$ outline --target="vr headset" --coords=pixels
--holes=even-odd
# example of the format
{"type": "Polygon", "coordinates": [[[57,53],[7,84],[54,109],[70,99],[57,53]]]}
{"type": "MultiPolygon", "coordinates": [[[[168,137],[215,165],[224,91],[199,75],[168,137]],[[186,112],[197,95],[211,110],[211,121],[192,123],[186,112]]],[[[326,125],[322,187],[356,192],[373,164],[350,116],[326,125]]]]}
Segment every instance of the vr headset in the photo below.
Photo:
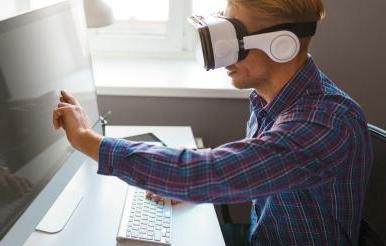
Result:
{"type": "Polygon", "coordinates": [[[293,23],[287,23],[274,26],[264,29],[254,33],[247,33],[245,26],[238,20],[221,16],[210,16],[206,17],[195,15],[188,18],[188,20],[194,27],[198,46],[196,49],[198,59],[202,61],[203,57],[204,69],[209,70],[224,67],[234,64],[244,59],[247,55],[250,49],[258,49],[264,52],[274,61],[280,63],[285,63],[294,59],[300,51],[300,38],[313,36],[316,32],[317,22],[293,23]]]}

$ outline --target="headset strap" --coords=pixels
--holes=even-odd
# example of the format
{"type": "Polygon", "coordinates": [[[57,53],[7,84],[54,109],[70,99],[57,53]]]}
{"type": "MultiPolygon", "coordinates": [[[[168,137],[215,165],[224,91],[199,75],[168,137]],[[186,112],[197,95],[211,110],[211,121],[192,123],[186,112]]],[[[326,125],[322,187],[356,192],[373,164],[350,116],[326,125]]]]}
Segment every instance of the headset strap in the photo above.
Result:
{"type": "Polygon", "coordinates": [[[286,30],[291,32],[295,34],[298,38],[310,37],[315,35],[317,26],[317,22],[301,22],[297,23],[287,23],[281,24],[266,28],[262,30],[250,34],[248,35],[253,35],[266,33],[280,31],[286,30]]]}

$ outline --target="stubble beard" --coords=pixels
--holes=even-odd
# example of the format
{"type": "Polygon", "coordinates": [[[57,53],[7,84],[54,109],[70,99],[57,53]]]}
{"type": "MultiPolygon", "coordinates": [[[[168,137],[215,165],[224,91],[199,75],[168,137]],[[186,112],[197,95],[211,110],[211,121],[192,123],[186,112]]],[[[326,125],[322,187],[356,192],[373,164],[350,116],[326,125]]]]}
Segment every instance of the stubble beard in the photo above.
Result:
{"type": "Polygon", "coordinates": [[[261,88],[266,84],[268,80],[264,78],[259,79],[254,81],[241,80],[243,79],[236,80],[232,79],[232,84],[235,88],[240,89],[253,89],[257,91],[261,88]]]}

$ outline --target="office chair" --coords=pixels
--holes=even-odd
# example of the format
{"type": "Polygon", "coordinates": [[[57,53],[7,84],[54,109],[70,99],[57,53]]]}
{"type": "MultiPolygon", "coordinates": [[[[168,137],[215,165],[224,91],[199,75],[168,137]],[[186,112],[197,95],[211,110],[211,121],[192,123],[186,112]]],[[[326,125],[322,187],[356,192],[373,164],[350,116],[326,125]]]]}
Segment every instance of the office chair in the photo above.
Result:
{"type": "Polygon", "coordinates": [[[372,141],[373,146],[374,160],[372,169],[368,184],[366,196],[363,209],[363,215],[361,223],[359,239],[359,246],[385,246],[386,236],[386,193],[386,131],[370,124],[367,124],[372,141]]]}

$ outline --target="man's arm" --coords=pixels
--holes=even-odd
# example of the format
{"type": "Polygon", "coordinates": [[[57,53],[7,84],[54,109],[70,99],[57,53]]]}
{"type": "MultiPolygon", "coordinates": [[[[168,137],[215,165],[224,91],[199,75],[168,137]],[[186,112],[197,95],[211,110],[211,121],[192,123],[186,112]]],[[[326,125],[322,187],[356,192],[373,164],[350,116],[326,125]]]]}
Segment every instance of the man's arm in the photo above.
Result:
{"type": "Polygon", "coordinates": [[[196,202],[227,203],[249,201],[256,198],[290,190],[311,188],[334,179],[336,173],[333,172],[334,167],[344,162],[347,157],[349,141],[348,131],[338,122],[334,122],[329,126],[302,121],[288,121],[276,125],[269,131],[264,133],[256,138],[232,142],[211,150],[198,150],[165,148],[110,138],[104,138],[100,145],[99,172],[101,174],[116,176],[128,183],[148,190],[162,196],[196,202]]]}
{"type": "Polygon", "coordinates": [[[268,131],[255,138],[232,142],[211,150],[175,149],[155,146],[144,143],[127,141],[121,139],[103,138],[91,131],[85,114],[75,99],[70,97],[64,92],[61,101],[54,113],[54,124],[56,128],[64,128],[71,145],[93,158],[99,161],[98,173],[116,176],[128,183],[145,189],[162,196],[183,200],[198,202],[227,203],[249,201],[256,198],[294,189],[310,188],[333,179],[335,175],[333,168],[346,160],[350,141],[349,133],[343,124],[336,117],[326,116],[329,120],[324,124],[302,120],[285,120],[279,122],[268,131]]]}

